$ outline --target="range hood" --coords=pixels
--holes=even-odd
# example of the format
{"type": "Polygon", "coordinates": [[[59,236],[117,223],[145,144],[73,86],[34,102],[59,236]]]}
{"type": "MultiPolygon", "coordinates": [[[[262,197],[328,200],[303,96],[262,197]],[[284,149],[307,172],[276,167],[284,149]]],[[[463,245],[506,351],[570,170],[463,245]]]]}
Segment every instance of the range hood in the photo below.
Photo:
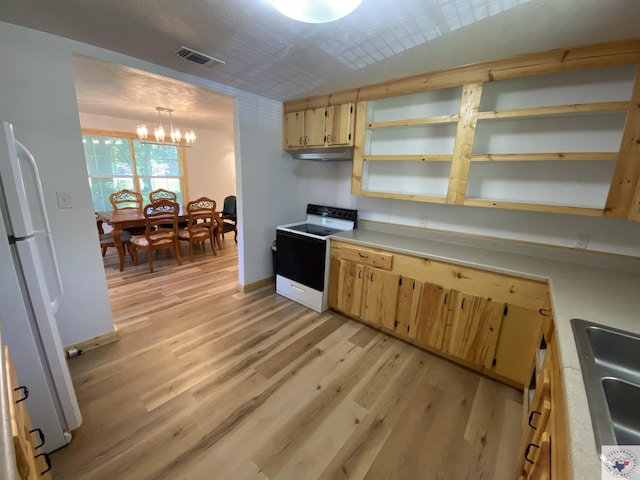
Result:
{"type": "Polygon", "coordinates": [[[318,161],[348,161],[353,159],[353,147],[348,147],[342,146],[340,147],[321,147],[300,149],[290,150],[286,150],[294,159],[318,161]]]}

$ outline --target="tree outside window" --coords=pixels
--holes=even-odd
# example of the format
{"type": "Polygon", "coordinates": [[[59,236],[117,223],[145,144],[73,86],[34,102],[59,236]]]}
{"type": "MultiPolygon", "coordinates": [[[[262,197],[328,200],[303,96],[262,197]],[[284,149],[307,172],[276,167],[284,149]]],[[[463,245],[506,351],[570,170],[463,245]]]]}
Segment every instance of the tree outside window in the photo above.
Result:
{"type": "Polygon", "coordinates": [[[163,188],[175,192],[179,203],[183,203],[183,173],[180,147],[166,145],[144,144],[134,138],[113,135],[84,133],[83,142],[94,211],[107,211],[112,209],[109,198],[112,193],[124,189],[139,191],[147,201],[150,192],[159,188],[163,188]]]}

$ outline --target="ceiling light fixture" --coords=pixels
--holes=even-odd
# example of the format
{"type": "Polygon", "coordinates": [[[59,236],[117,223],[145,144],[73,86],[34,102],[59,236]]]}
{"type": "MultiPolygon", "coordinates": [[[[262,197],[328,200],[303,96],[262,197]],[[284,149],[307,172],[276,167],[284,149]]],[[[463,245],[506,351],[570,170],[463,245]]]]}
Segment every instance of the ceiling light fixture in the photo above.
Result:
{"type": "Polygon", "coordinates": [[[284,15],[298,21],[308,23],[325,23],[334,21],[342,18],[353,12],[362,2],[362,0],[270,0],[271,4],[284,15]]]}
{"type": "Polygon", "coordinates": [[[155,107],[158,113],[160,125],[154,129],[152,138],[149,137],[149,131],[146,124],[139,124],[136,131],[139,141],[143,144],[172,145],[176,146],[195,147],[196,136],[193,130],[189,130],[183,135],[179,129],[173,127],[172,120],[172,115],[173,109],[162,107],[155,107]],[[167,137],[164,128],[162,114],[167,112],[169,123],[169,133],[167,137]]]}

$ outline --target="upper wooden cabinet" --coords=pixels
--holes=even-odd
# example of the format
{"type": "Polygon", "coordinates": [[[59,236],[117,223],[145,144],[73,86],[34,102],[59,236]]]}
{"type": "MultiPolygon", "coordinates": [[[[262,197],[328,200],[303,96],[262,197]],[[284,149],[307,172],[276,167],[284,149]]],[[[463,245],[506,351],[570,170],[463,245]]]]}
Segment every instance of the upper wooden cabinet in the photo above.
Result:
{"type": "Polygon", "coordinates": [[[354,107],[352,103],[335,105],[285,113],[284,117],[283,140],[283,148],[289,148],[320,147],[325,146],[353,145],[354,117],[354,107]]]}
{"type": "Polygon", "coordinates": [[[625,218],[640,220],[640,143],[640,38],[626,41],[547,51],[424,74],[328,95],[286,102],[285,112],[293,112],[295,108],[316,108],[328,102],[353,102],[356,106],[352,194],[448,204],[625,218]]]}

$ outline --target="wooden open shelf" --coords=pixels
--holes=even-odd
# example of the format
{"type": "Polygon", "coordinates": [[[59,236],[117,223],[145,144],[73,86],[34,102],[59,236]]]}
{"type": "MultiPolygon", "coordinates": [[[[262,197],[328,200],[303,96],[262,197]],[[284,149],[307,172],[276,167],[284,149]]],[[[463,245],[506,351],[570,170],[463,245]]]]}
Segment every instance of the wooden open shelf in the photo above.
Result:
{"type": "Polygon", "coordinates": [[[479,112],[477,118],[479,120],[505,119],[512,118],[522,118],[544,116],[573,115],[575,114],[598,113],[622,111],[627,111],[631,102],[600,102],[594,103],[550,106],[530,108],[499,111],[487,111],[479,112]]]}
{"type": "MultiPolygon", "coordinates": [[[[356,104],[351,194],[414,201],[596,216],[610,216],[640,221],[640,134],[640,38],[546,51],[423,74],[330,94],[285,102],[283,113],[350,102],[356,104]],[[477,162],[498,162],[506,168],[488,180],[517,178],[511,173],[532,160],[550,172],[578,169],[576,177],[590,183],[595,177],[598,208],[571,206],[581,204],[578,198],[559,198],[555,200],[569,205],[547,205],[543,195],[520,201],[493,200],[485,198],[467,198],[471,165],[477,162]],[[405,173],[389,173],[390,183],[387,191],[382,192],[386,167],[376,170],[375,190],[364,176],[369,174],[365,162],[451,162],[446,198],[415,194],[410,176],[414,170],[397,164],[405,173]],[[596,177],[580,176],[580,162],[593,162],[596,177]],[[436,91],[432,105],[410,96],[436,91]],[[430,129],[407,130],[413,127],[444,126],[431,135],[430,129]],[[459,104],[446,89],[459,88],[459,104]],[[612,162],[612,168],[597,168],[597,162],[612,162]],[[545,142],[539,153],[528,153],[538,149],[538,138],[545,142]],[[560,168],[542,162],[563,162],[560,168]]],[[[552,186],[553,176],[545,186],[552,186]]],[[[518,193],[517,181],[513,188],[518,193]]],[[[576,188],[576,197],[582,196],[576,188]]]]}

